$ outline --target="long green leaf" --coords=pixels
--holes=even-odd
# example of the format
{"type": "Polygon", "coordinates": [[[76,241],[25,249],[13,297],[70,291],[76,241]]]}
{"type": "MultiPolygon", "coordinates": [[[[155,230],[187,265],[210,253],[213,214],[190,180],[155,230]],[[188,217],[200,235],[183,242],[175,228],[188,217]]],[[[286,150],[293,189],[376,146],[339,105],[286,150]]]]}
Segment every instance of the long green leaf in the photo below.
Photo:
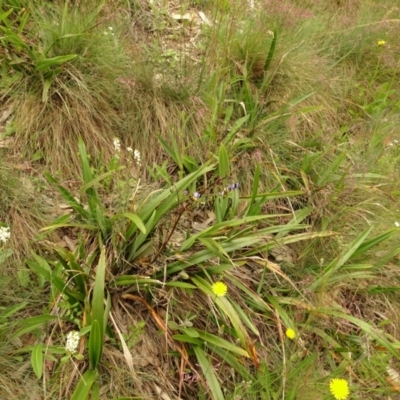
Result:
{"type": "Polygon", "coordinates": [[[372,326],[368,323],[360,319],[347,314],[347,313],[341,311],[330,309],[324,309],[322,310],[318,310],[318,312],[331,315],[349,321],[360,328],[366,333],[368,334],[378,343],[385,348],[398,360],[400,360],[400,353],[386,337],[384,333],[378,329],[372,326]]]}
{"type": "Polygon", "coordinates": [[[210,389],[210,394],[214,400],[224,400],[224,397],[222,391],[215,373],[214,368],[201,348],[197,346],[193,346],[193,349],[207,382],[210,389]]]}
{"type": "Polygon", "coordinates": [[[181,171],[182,169],[183,171],[183,164],[180,152],[175,150],[171,148],[165,140],[159,136],[158,137],[158,138],[161,143],[163,147],[174,161],[181,171]]]}
{"type": "Polygon", "coordinates": [[[156,224],[160,218],[174,206],[179,204],[180,197],[176,194],[187,188],[190,184],[194,182],[201,176],[215,169],[215,165],[209,165],[205,164],[196,171],[188,175],[177,182],[171,188],[162,190],[158,195],[147,198],[144,203],[139,215],[143,221],[147,221],[157,208],[157,216],[153,223],[156,224]]]}
{"type": "Polygon", "coordinates": [[[210,238],[199,238],[199,241],[212,253],[217,257],[223,260],[224,261],[229,262],[230,260],[229,256],[222,246],[215,240],[213,238],[209,237],[210,238]]]}
{"type": "Polygon", "coordinates": [[[194,245],[194,244],[199,238],[211,236],[212,237],[223,235],[224,233],[229,232],[232,228],[244,225],[247,225],[253,222],[259,221],[264,219],[277,218],[286,216],[286,214],[281,214],[279,215],[263,215],[251,216],[239,219],[234,219],[217,223],[197,233],[192,235],[182,243],[180,250],[182,252],[187,250],[194,245]]]}
{"type": "Polygon", "coordinates": [[[353,256],[354,258],[359,256],[367,252],[368,250],[389,239],[393,234],[398,232],[398,230],[397,229],[393,229],[376,237],[362,243],[354,253],[353,256]]]}
{"type": "Polygon", "coordinates": [[[227,350],[231,352],[245,357],[250,358],[248,352],[241,348],[220,337],[214,335],[207,332],[206,332],[196,329],[198,333],[200,339],[204,341],[208,344],[214,344],[214,345],[227,350]]]}
{"type": "MultiPolygon", "coordinates": [[[[214,258],[214,253],[207,249],[196,252],[191,255],[186,259],[182,261],[177,261],[170,264],[167,268],[167,275],[179,272],[193,265],[199,264],[214,258]]],[[[229,253],[242,248],[253,247],[264,240],[262,238],[254,237],[247,237],[241,238],[233,239],[221,244],[224,250],[229,253]]],[[[160,278],[163,276],[163,272],[161,271],[156,273],[156,278],[160,278]]]]}
{"type": "Polygon", "coordinates": [[[87,219],[88,217],[88,213],[84,208],[79,202],[75,200],[74,196],[65,188],[61,185],[60,185],[56,179],[49,174],[45,173],[45,176],[48,181],[56,186],[58,190],[63,198],[73,210],[77,212],[83,219],[87,219]]]}
{"type": "Polygon", "coordinates": [[[228,154],[226,148],[223,143],[220,146],[218,160],[219,158],[219,165],[218,163],[219,172],[219,176],[223,179],[230,176],[230,170],[229,159],[228,154]]]}
{"type": "MultiPolygon", "coordinates": [[[[292,226],[296,226],[300,223],[307,217],[308,217],[313,210],[313,208],[311,207],[307,207],[303,209],[301,209],[296,211],[293,218],[285,225],[288,227],[292,226]]],[[[281,238],[286,234],[289,232],[279,232],[275,237],[276,241],[277,240],[281,238]]]]}
{"type": "Polygon", "coordinates": [[[6,19],[14,10],[12,7],[11,9],[10,9],[6,12],[4,12],[4,13],[0,15],[0,21],[2,21],[6,19]]]}
{"type": "Polygon", "coordinates": [[[103,180],[113,175],[118,171],[125,169],[125,167],[124,166],[120,166],[110,171],[108,171],[102,174],[97,176],[87,183],[80,188],[80,193],[86,193],[88,189],[89,189],[95,186],[103,180]]]}
{"type": "Polygon", "coordinates": [[[87,370],[83,375],[80,380],[70,400],[86,400],[88,397],[89,392],[94,382],[98,375],[98,372],[95,370],[87,370]]]}
{"type": "Polygon", "coordinates": [[[347,248],[342,255],[335,258],[324,270],[322,274],[318,277],[314,283],[309,286],[309,290],[315,291],[318,288],[327,283],[328,279],[346,263],[353,255],[359,248],[371,231],[373,227],[370,227],[360,234],[347,248]]]}
{"type": "Polygon", "coordinates": [[[227,145],[228,144],[234,139],[236,134],[240,129],[246,122],[250,117],[250,114],[243,116],[236,121],[235,122],[230,130],[226,136],[223,141],[223,144],[227,145]]]}
{"type": "Polygon", "coordinates": [[[178,334],[180,335],[173,335],[173,337],[176,341],[177,340],[187,343],[194,344],[200,346],[204,343],[199,339],[195,338],[194,338],[190,336],[182,334],[178,334]]]}
{"type": "Polygon", "coordinates": [[[208,346],[211,352],[217,354],[221,358],[223,362],[225,362],[231,366],[234,370],[242,376],[242,378],[248,381],[252,379],[253,377],[249,371],[249,369],[239,361],[235,354],[233,354],[218,346],[216,346],[210,343],[208,346]]]}
{"type": "Polygon", "coordinates": [[[260,336],[260,334],[258,330],[251,320],[245,312],[234,300],[230,299],[230,302],[232,306],[233,307],[240,318],[244,323],[255,335],[260,336]]]}
{"type": "Polygon", "coordinates": [[[36,63],[35,71],[45,71],[43,70],[49,69],[55,66],[56,65],[60,65],[65,63],[76,58],[78,54],[72,54],[70,55],[58,56],[51,58],[47,58],[40,60],[39,59],[36,63]]]}
{"type": "MultiPolygon", "coordinates": [[[[81,136],[78,141],[78,145],[79,153],[81,159],[82,169],[82,177],[85,184],[90,184],[94,179],[90,166],[85,146],[81,136]]],[[[93,187],[89,185],[89,186],[86,192],[88,204],[90,210],[91,218],[95,220],[96,212],[96,208],[101,207],[101,203],[97,192],[93,187]]]]}
{"type": "Polygon", "coordinates": [[[31,355],[31,364],[34,371],[38,379],[42,378],[43,368],[43,344],[41,343],[37,343],[39,344],[34,345],[31,355]]]}
{"type": "Polygon", "coordinates": [[[51,76],[51,78],[48,77],[46,80],[45,78],[43,82],[42,95],[42,102],[45,103],[48,101],[48,93],[52,84],[53,84],[54,80],[51,76]]]}
{"type": "Polygon", "coordinates": [[[84,301],[85,297],[85,294],[69,288],[67,282],[63,280],[64,279],[58,276],[49,271],[38,264],[30,261],[26,261],[29,268],[37,274],[42,276],[56,288],[60,292],[58,293],[63,293],[70,298],[80,301],[84,301]]]}
{"type": "Polygon", "coordinates": [[[92,299],[92,311],[91,315],[92,321],[92,326],[89,341],[89,356],[91,364],[91,368],[95,369],[101,357],[103,347],[104,333],[104,299],[105,277],[106,264],[105,259],[105,249],[103,248],[101,252],[99,262],[97,267],[92,299]]]}
{"type": "Polygon", "coordinates": [[[60,223],[51,225],[45,227],[40,230],[42,232],[46,232],[54,230],[59,228],[74,227],[82,229],[94,231],[98,230],[98,226],[94,225],[87,224],[71,223],[60,223]]]}
{"type": "Polygon", "coordinates": [[[244,325],[242,321],[237,313],[234,308],[226,297],[217,297],[213,294],[211,286],[207,281],[198,276],[192,278],[193,283],[201,290],[205,293],[213,298],[215,303],[222,312],[228,317],[231,322],[234,329],[242,345],[247,350],[249,345],[252,342],[244,325]]]}
{"type": "Polygon", "coordinates": [[[338,169],[340,165],[346,157],[346,152],[341,152],[336,158],[328,167],[325,167],[323,175],[321,176],[317,182],[317,186],[322,186],[328,183],[331,179],[334,172],[338,169]]]}
{"type": "Polygon", "coordinates": [[[273,39],[272,41],[269,50],[264,66],[264,71],[268,70],[269,67],[273,58],[277,42],[277,40],[278,36],[276,27],[275,26],[273,39]]]}
{"type": "MultiPolygon", "coordinates": [[[[124,217],[128,219],[136,225],[144,235],[145,234],[147,233],[146,228],[143,222],[140,217],[136,214],[130,213],[122,213],[114,216],[111,220],[111,222],[113,222],[117,219],[121,217],[124,217]]],[[[129,236],[128,238],[125,239],[129,239],[129,236]]]]}
{"type": "Polygon", "coordinates": [[[13,250],[11,249],[3,249],[1,250],[0,251],[0,265],[8,258],[13,254],[13,250]]]}
{"type": "Polygon", "coordinates": [[[69,252],[64,249],[57,249],[57,255],[58,259],[63,265],[67,272],[71,276],[75,283],[77,290],[85,296],[87,291],[86,287],[88,280],[88,278],[86,274],[83,270],[81,266],[74,255],[70,252],[69,252]],[[64,264],[65,260],[68,260],[69,264],[66,265],[64,264]]]}
{"type": "Polygon", "coordinates": [[[96,369],[101,357],[103,345],[103,333],[98,320],[92,320],[88,346],[89,350],[89,354],[90,368],[92,369],[96,369]]]}
{"type": "Polygon", "coordinates": [[[22,328],[21,328],[12,336],[15,338],[20,336],[26,333],[36,329],[40,327],[44,324],[59,318],[58,316],[48,315],[39,315],[41,316],[37,316],[25,319],[22,322],[22,328]]]}
{"type": "Polygon", "coordinates": [[[25,307],[28,303],[29,302],[24,302],[20,304],[16,304],[7,308],[6,309],[1,311],[0,317],[3,319],[5,319],[11,316],[16,313],[21,309],[25,307]]]}
{"type": "Polygon", "coordinates": [[[92,319],[98,321],[101,328],[103,326],[104,304],[104,299],[105,277],[106,266],[105,255],[105,248],[103,248],[101,252],[99,261],[97,267],[92,299],[92,319]]]}
{"type": "MultiPolygon", "coordinates": [[[[46,270],[50,273],[50,277],[52,271],[50,266],[47,261],[43,258],[33,253],[33,256],[38,264],[38,265],[46,270]]],[[[43,286],[45,282],[45,276],[41,274],[38,274],[39,283],[39,287],[43,287],[43,286]]]]}

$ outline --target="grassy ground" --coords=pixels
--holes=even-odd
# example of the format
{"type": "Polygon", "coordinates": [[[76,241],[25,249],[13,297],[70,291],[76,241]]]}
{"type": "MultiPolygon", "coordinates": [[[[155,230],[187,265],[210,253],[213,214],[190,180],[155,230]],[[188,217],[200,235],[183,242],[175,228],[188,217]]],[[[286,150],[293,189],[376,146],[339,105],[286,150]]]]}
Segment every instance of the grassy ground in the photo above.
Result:
{"type": "Polygon", "coordinates": [[[399,276],[400,188],[398,177],[400,162],[400,10],[395,0],[370,1],[216,0],[69,2],[12,0],[0,2],[0,293],[0,398],[19,399],[307,399],[395,399],[400,396],[399,276]],[[70,331],[80,332],[77,350],[64,348],[70,331]],[[342,389],[331,390],[332,379],[341,379],[342,389]]]}

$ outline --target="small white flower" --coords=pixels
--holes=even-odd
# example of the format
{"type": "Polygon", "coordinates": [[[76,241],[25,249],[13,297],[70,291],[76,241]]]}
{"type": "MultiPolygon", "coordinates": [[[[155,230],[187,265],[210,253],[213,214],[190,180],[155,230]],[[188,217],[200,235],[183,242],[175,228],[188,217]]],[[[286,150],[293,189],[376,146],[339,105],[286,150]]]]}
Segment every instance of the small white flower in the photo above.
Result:
{"type": "Polygon", "coordinates": [[[130,153],[133,153],[133,151],[132,147],[127,147],[127,151],[130,153]]]}
{"type": "Polygon", "coordinates": [[[398,228],[400,227],[400,223],[397,221],[393,224],[398,228]]]}
{"type": "Polygon", "coordinates": [[[113,141],[115,151],[118,153],[120,152],[121,148],[120,140],[118,138],[114,138],[113,141]]]}
{"type": "Polygon", "coordinates": [[[141,165],[141,158],[140,151],[136,149],[134,151],[134,160],[135,160],[137,165],[140,167],[141,165]]]}
{"type": "Polygon", "coordinates": [[[113,29],[113,27],[109,26],[108,29],[112,31],[113,29]]]}
{"type": "Polygon", "coordinates": [[[6,243],[10,238],[10,228],[8,227],[0,227],[0,242],[6,243]]]}
{"type": "Polygon", "coordinates": [[[75,331],[71,331],[67,334],[67,338],[65,347],[66,351],[72,353],[72,354],[77,352],[78,347],[80,339],[79,332],[75,331]]]}

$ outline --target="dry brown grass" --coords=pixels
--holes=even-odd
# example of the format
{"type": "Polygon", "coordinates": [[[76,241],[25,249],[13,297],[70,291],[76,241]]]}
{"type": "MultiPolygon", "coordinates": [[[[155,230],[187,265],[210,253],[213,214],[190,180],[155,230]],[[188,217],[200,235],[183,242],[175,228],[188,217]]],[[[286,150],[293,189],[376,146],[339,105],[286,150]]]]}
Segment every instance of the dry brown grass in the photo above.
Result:
{"type": "MultiPolygon", "coordinates": [[[[121,137],[125,144],[141,151],[145,164],[151,165],[155,162],[160,162],[164,156],[158,140],[158,135],[170,142],[169,138],[174,138],[184,153],[199,156],[206,153],[204,150],[199,152],[200,140],[203,136],[204,129],[209,115],[209,111],[199,95],[197,94],[195,76],[186,78],[183,71],[165,70],[161,74],[155,66],[147,65],[145,61],[139,58],[131,76],[119,79],[127,93],[126,99],[121,116],[121,129],[123,133],[121,137]],[[173,74],[183,74],[181,79],[173,74]]],[[[144,57],[139,53],[135,53],[139,57],[144,57]]]]}
{"type": "Polygon", "coordinates": [[[44,225],[48,221],[45,216],[40,210],[41,205],[38,201],[32,185],[26,186],[27,177],[22,174],[17,174],[8,167],[1,165],[0,168],[0,221],[10,227],[11,237],[8,246],[13,249],[13,255],[9,264],[8,273],[15,277],[18,268],[24,261],[25,257],[29,255],[34,247],[34,240],[39,231],[44,225]]]}

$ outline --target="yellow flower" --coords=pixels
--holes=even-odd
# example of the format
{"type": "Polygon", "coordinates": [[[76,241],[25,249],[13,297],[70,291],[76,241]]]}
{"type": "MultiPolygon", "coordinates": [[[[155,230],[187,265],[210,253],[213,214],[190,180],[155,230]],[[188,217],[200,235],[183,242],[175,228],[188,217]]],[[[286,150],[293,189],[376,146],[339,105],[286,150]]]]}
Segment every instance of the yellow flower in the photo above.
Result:
{"type": "Polygon", "coordinates": [[[345,400],[348,398],[350,391],[349,392],[348,382],[344,379],[339,379],[335,378],[330,381],[330,390],[333,396],[336,400],[345,400]]]}
{"type": "Polygon", "coordinates": [[[383,40],[379,40],[378,42],[377,40],[377,45],[380,46],[384,46],[386,43],[387,42],[383,40]]]}
{"type": "Polygon", "coordinates": [[[221,297],[225,296],[227,292],[227,286],[225,283],[218,281],[219,282],[215,282],[212,286],[212,290],[215,295],[221,297]]]}
{"type": "Polygon", "coordinates": [[[286,331],[286,336],[290,339],[294,339],[296,335],[295,331],[293,329],[289,328],[286,331]]]}

